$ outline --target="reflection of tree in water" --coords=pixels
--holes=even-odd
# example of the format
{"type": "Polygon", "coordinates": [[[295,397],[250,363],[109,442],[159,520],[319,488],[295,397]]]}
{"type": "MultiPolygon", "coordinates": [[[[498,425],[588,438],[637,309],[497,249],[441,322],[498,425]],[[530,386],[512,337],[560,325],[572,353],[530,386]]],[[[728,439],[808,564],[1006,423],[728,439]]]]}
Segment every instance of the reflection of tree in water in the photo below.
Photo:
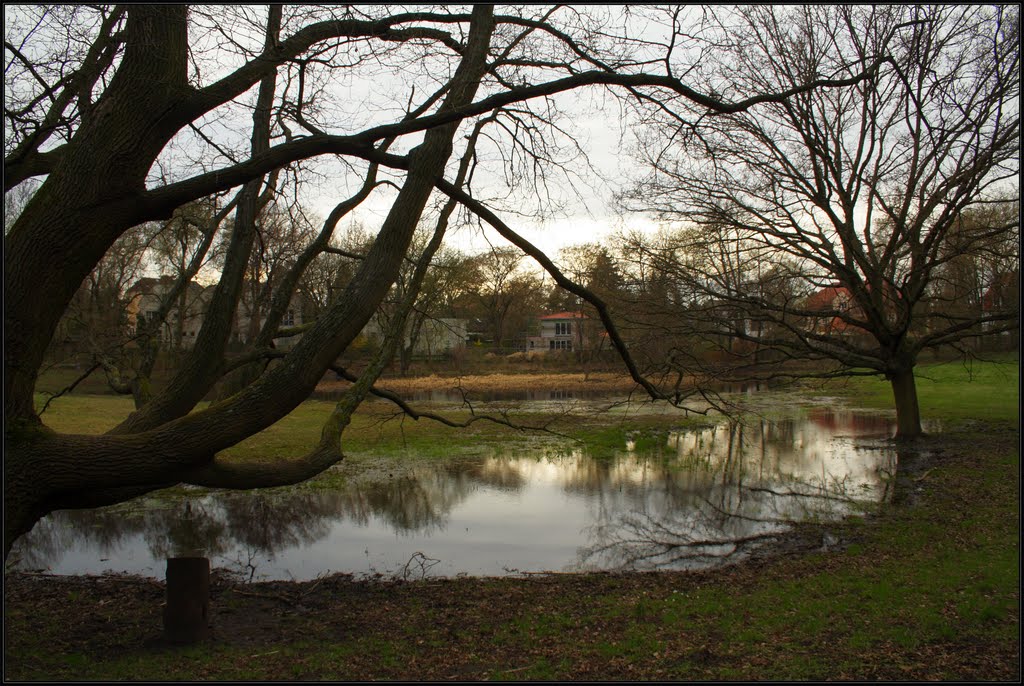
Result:
{"type": "Polygon", "coordinates": [[[364,525],[375,515],[400,532],[426,531],[443,527],[452,509],[464,500],[478,486],[472,472],[460,464],[441,469],[420,469],[384,481],[363,483],[350,487],[345,494],[344,513],[354,522],[364,525]]]}
{"type": "Polygon", "coordinates": [[[885,473],[893,474],[895,457],[891,450],[853,451],[847,440],[841,450],[832,439],[836,432],[856,435],[867,430],[885,432],[885,420],[864,423],[856,416],[816,414],[807,421],[732,423],[704,429],[669,434],[661,450],[650,453],[623,452],[613,459],[591,459],[579,450],[538,449],[529,453],[414,468],[387,480],[355,479],[336,490],[278,489],[256,493],[194,491],[186,497],[161,495],[106,509],[56,512],[44,519],[15,547],[23,568],[49,567],[71,549],[87,544],[105,557],[138,535],[156,559],[182,554],[250,558],[311,544],[326,537],[335,522],[345,520],[364,526],[376,517],[398,532],[426,532],[444,527],[452,511],[482,485],[507,493],[546,481],[569,495],[582,497],[592,510],[591,537],[580,558],[601,567],[676,565],[736,555],[794,521],[840,516],[850,511],[852,499],[881,499],[887,496],[885,473]]]}
{"type": "Polygon", "coordinates": [[[805,493],[796,490],[785,492],[764,488],[725,488],[715,486],[699,506],[678,510],[661,508],[623,513],[594,526],[591,539],[594,543],[579,550],[580,567],[636,569],[679,568],[701,567],[740,557],[756,547],[776,539],[796,522],[812,519],[826,519],[851,512],[851,501],[843,496],[805,493]]]}
{"type": "Polygon", "coordinates": [[[78,537],[75,531],[61,521],[64,511],[55,511],[38,522],[32,530],[16,542],[12,550],[11,559],[16,560],[22,569],[41,569],[49,567],[54,561],[59,559],[65,550],[69,548],[78,537]]]}
{"type": "Polygon", "coordinates": [[[226,527],[217,513],[216,503],[207,498],[185,498],[155,511],[147,510],[143,512],[145,527],[142,532],[152,557],[157,560],[179,556],[203,556],[210,557],[221,554],[227,549],[224,535],[226,527]]]}
{"type": "Polygon", "coordinates": [[[665,472],[659,488],[648,490],[645,497],[627,508],[621,501],[622,486],[600,494],[598,516],[590,532],[592,543],[579,551],[580,567],[642,569],[704,566],[740,556],[777,536],[796,522],[813,519],[830,520],[850,514],[866,499],[886,497],[884,471],[891,468],[891,456],[863,454],[852,462],[827,445],[837,427],[829,427],[823,433],[791,421],[772,423],[762,421],[745,425],[737,422],[669,437],[669,445],[676,450],[677,468],[665,472]]]}
{"type": "Polygon", "coordinates": [[[501,458],[488,458],[481,462],[471,463],[467,462],[464,466],[466,475],[476,482],[485,485],[502,492],[517,492],[524,488],[527,482],[527,478],[524,474],[520,462],[501,458]]]}
{"type": "Polygon", "coordinates": [[[95,548],[102,556],[112,555],[126,544],[126,538],[141,536],[154,559],[185,555],[215,556],[227,550],[230,543],[224,539],[226,527],[218,513],[216,503],[207,497],[199,498],[180,498],[148,498],[142,503],[130,503],[94,510],[55,512],[38,523],[18,550],[23,566],[47,567],[60,560],[65,551],[75,546],[95,548]]]}
{"type": "Polygon", "coordinates": [[[209,513],[209,504],[189,498],[175,499],[146,497],[139,502],[92,510],[69,510],[57,511],[40,521],[16,548],[24,567],[48,567],[60,559],[66,550],[84,544],[97,550],[101,556],[109,556],[117,552],[130,536],[142,536],[154,558],[193,554],[214,555],[222,551],[224,546],[219,543],[224,531],[224,525],[209,513]]]}
{"type": "Polygon", "coordinates": [[[259,493],[214,493],[182,497],[159,497],[102,509],[54,512],[39,522],[34,529],[17,543],[15,552],[23,568],[45,568],[57,563],[68,549],[84,544],[106,555],[122,547],[130,537],[141,536],[154,560],[183,555],[222,556],[241,546],[249,554],[273,555],[286,548],[308,545],[327,536],[333,522],[347,518],[362,525],[377,515],[399,531],[412,531],[442,526],[452,508],[464,499],[476,486],[469,471],[440,472],[424,470],[411,475],[383,482],[350,487],[337,491],[287,490],[259,493]]]}
{"type": "Polygon", "coordinates": [[[286,548],[312,543],[326,536],[330,528],[330,522],[337,517],[342,508],[338,494],[322,492],[301,494],[282,491],[272,494],[225,494],[220,503],[226,524],[227,539],[233,544],[237,542],[262,553],[271,554],[286,548]]]}

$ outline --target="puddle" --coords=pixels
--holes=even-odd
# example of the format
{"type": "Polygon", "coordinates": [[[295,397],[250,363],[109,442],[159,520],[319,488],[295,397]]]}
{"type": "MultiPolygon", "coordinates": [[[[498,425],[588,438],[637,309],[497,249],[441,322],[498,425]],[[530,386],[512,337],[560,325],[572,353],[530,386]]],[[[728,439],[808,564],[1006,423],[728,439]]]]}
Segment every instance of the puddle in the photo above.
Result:
{"type": "Polygon", "coordinates": [[[152,497],[108,509],[54,512],[16,543],[11,556],[17,567],[66,574],[128,572],[163,578],[166,556],[199,554],[250,579],[312,579],[331,572],[404,577],[515,574],[525,572],[705,567],[737,559],[797,521],[837,519],[889,497],[897,457],[887,439],[896,429],[892,417],[816,408],[800,419],[723,424],[710,428],[659,434],[657,443],[627,444],[612,457],[593,458],[582,451],[537,447],[454,461],[420,462],[403,469],[375,471],[376,477],[353,479],[332,490],[301,488],[248,492],[196,491],[194,495],[152,497]]]}

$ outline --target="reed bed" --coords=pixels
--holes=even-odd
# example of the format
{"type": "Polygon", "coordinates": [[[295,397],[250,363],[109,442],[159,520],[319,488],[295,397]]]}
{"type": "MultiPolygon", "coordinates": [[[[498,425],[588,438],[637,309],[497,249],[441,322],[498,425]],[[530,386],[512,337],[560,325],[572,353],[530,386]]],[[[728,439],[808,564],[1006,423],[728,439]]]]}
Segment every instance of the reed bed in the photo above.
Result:
{"type": "MultiPolygon", "coordinates": [[[[378,387],[398,393],[410,393],[430,391],[455,391],[462,389],[471,392],[513,392],[535,390],[559,390],[607,392],[611,393],[628,392],[635,388],[635,383],[628,375],[604,372],[587,373],[530,373],[510,374],[500,373],[458,376],[441,376],[434,374],[428,376],[404,378],[388,378],[378,381],[378,387]]],[[[317,386],[317,391],[327,392],[343,390],[349,386],[348,381],[323,381],[317,386]]]]}

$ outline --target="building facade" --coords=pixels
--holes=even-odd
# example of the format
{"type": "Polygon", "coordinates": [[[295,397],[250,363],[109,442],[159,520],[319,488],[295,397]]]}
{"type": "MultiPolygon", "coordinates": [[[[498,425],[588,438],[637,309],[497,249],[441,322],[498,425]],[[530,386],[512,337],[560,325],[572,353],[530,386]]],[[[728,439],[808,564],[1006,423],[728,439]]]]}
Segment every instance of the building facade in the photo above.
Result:
{"type": "Polygon", "coordinates": [[[594,322],[583,313],[578,311],[569,311],[550,314],[538,317],[539,327],[539,335],[527,337],[526,351],[543,352],[572,351],[580,351],[592,348],[595,329],[594,322]]]}

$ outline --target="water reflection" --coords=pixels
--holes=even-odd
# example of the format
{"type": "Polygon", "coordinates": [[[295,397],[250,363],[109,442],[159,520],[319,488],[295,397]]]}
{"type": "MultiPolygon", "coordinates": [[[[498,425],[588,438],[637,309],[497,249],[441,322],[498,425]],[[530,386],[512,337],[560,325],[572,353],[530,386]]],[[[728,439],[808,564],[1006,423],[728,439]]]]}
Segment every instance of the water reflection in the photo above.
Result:
{"type": "Polygon", "coordinates": [[[851,514],[867,503],[888,499],[897,456],[882,443],[854,446],[855,437],[887,437],[893,428],[889,419],[854,413],[815,412],[805,420],[764,421],[725,424],[705,429],[670,434],[667,441],[671,458],[653,472],[628,471],[629,485],[647,496],[633,508],[611,501],[589,531],[591,543],[580,550],[579,565],[592,568],[648,569],[709,566],[734,559],[771,540],[797,522],[810,520],[829,521],[851,514]],[[650,483],[637,483],[641,473],[650,483]]]}
{"type": "Polygon", "coordinates": [[[313,578],[328,571],[397,573],[418,554],[441,562],[430,573],[491,575],[522,571],[705,566],[742,555],[797,521],[843,517],[866,503],[887,499],[897,457],[885,440],[893,431],[892,420],[860,413],[819,410],[800,420],[728,423],[700,430],[668,433],[655,449],[622,451],[612,458],[593,459],[580,449],[541,448],[440,465],[424,465],[375,480],[357,479],[330,491],[300,488],[255,492],[196,492],[175,498],[155,497],[101,510],[55,512],[43,520],[14,548],[19,567],[65,573],[101,572],[108,569],[162,576],[165,557],[185,554],[210,556],[215,566],[234,567],[254,578],[313,578]]]}

